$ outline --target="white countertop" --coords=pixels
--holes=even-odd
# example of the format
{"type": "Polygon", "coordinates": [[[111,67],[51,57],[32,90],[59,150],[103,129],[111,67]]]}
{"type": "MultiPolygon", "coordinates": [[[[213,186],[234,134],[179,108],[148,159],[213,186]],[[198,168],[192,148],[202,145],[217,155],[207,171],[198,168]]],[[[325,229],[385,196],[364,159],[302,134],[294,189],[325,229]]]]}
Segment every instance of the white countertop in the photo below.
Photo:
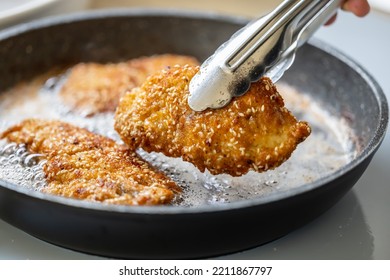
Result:
{"type": "MultiPolygon", "coordinates": [[[[243,252],[219,257],[219,259],[386,259],[390,259],[390,164],[390,140],[389,129],[382,145],[377,152],[367,170],[349,193],[331,209],[314,221],[282,238],[262,246],[243,252]]],[[[381,86],[390,101],[390,83],[389,72],[390,58],[389,54],[390,46],[390,15],[373,9],[370,15],[363,19],[359,19],[343,12],[339,14],[337,22],[329,27],[324,27],[314,36],[336,47],[367,69],[381,86]]],[[[12,226],[0,220],[0,259],[100,259],[100,257],[79,253],[52,245],[35,238],[12,226]]]]}

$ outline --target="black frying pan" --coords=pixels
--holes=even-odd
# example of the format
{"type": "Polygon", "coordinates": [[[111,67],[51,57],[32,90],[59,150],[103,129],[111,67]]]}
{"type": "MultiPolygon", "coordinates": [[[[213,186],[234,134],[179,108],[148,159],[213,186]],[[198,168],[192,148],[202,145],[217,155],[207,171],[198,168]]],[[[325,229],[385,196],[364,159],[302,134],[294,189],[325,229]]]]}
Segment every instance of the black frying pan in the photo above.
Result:
{"type": "MultiPolygon", "coordinates": [[[[178,207],[174,206],[144,207],[109,206],[48,195],[30,190],[0,179],[0,217],[9,223],[45,241],[82,252],[118,258],[201,258],[230,253],[257,246],[278,238],[311,221],[331,207],[351,188],[363,173],[383,139],[388,120],[387,104],[382,91],[366,71],[342,54],[320,42],[313,42],[302,47],[292,68],[282,77],[284,82],[310,95],[338,118],[344,118],[354,133],[353,148],[356,156],[340,168],[309,183],[269,195],[224,204],[204,205],[197,207],[178,207]]],[[[0,92],[23,80],[31,78],[56,66],[69,65],[82,61],[114,62],[140,56],[167,52],[193,55],[202,60],[209,56],[219,45],[244,24],[244,20],[207,14],[142,10],[100,12],[47,19],[0,32],[0,92]]]]}

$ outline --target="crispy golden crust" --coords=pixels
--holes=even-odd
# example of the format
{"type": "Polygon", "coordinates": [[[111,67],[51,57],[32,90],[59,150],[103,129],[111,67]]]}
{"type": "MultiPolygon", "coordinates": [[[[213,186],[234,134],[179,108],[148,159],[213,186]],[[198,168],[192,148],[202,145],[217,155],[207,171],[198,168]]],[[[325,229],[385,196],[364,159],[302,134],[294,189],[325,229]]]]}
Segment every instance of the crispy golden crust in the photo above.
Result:
{"type": "Polygon", "coordinates": [[[156,55],[148,57],[142,57],[133,59],[128,61],[129,67],[134,70],[134,74],[135,74],[134,78],[136,82],[136,86],[140,86],[146,79],[149,76],[154,73],[167,68],[178,65],[189,65],[196,66],[200,64],[198,60],[193,57],[189,56],[178,55],[168,54],[162,55],[156,55]]]}
{"type": "Polygon", "coordinates": [[[76,112],[88,116],[96,114],[96,113],[114,111],[116,108],[121,95],[128,89],[133,88],[136,84],[134,76],[127,63],[109,64],[87,63],[79,63],[71,69],[67,78],[59,93],[60,97],[67,107],[76,112]]]}
{"type": "Polygon", "coordinates": [[[157,71],[173,65],[183,65],[187,64],[194,65],[199,65],[198,61],[194,57],[186,56],[165,54],[153,56],[137,58],[125,62],[114,64],[84,63],[79,63],[72,68],[65,82],[60,91],[60,96],[66,105],[72,110],[88,116],[103,112],[114,112],[118,104],[120,98],[126,91],[140,85],[149,75],[157,71]]]}
{"type": "Polygon", "coordinates": [[[43,191],[48,193],[80,199],[84,199],[114,204],[141,205],[152,205],[169,203],[180,190],[176,184],[163,174],[152,169],[147,163],[142,160],[132,151],[110,139],[60,121],[49,121],[30,119],[10,128],[1,134],[1,138],[5,138],[12,142],[25,144],[30,152],[42,154],[47,161],[44,166],[44,171],[48,185],[43,191]]]}
{"type": "Polygon", "coordinates": [[[203,172],[206,168],[213,174],[227,173],[236,176],[244,174],[251,170],[260,172],[277,167],[289,158],[295,147],[310,134],[310,128],[306,122],[298,122],[294,116],[284,107],[284,103],[276,88],[268,78],[263,78],[252,85],[249,91],[244,95],[235,99],[224,108],[216,110],[207,110],[203,112],[196,112],[190,109],[187,103],[189,81],[200,68],[196,67],[185,66],[172,68],[151,76],[141,87],[134,89],[123,97],[117,109],[115,119],[115,128],[125,142],[132,148],[141,147],[147,151],[154,151],[161,152],[168,156],[179,157],[194,164],[203,172]]]}

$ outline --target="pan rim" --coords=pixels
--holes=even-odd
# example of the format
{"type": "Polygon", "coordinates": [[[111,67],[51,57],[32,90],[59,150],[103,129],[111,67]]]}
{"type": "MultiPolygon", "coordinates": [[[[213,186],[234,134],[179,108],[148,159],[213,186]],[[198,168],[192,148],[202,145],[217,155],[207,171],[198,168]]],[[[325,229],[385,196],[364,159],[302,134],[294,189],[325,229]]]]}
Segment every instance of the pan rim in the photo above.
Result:
{"type": "MultiPolygon", "coordinates": [[[[370,142],[364,147],[359,155],[344,166],[336,171],[311,183],[306,184],[287,190],[272,193],[265,196],[252,199],[219,204],[210,204],[193,207],[186,207],[166,205],[156,206],[139,206],[111,205],[62,197],[31,190],[0,179],[0,187],[40,200],[69,207],[81,208],[96,211],[111,212],[136,215],[170,215],[193,214],[228,211],[273,203],[295,197],[322,187],[352,170],[375,153],[384,139],[389,117],[389,109],[385,94],[374,78],[358,63],[332,46],[318,39],[310,39],[309,44],[330,55],[335,57],[358,73],[371,88],[379,109],[378,124],[373,133],[370,142]]],[[[0,31],[0,41],[16,36],[23,33],[47,27],[51,27],[63,24],[113,17],[124,17],[135,16],[139,17],[156,16],[178,18],[201,19],[199,18],[221,21],[226,21],[243,25],[249,21],[245,18],[210,12],[191,11],[172,9],[131,8],[133,9],[113,9],[82,12],[59,16],[53,16],[10,27],[0,31]]]]}

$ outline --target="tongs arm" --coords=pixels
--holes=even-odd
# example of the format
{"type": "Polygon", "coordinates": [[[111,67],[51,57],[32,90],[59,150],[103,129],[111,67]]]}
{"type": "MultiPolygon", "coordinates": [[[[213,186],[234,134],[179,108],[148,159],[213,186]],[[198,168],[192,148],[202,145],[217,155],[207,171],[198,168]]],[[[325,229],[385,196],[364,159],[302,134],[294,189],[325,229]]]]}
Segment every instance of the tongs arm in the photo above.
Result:
{"type": "Polygon", "coordinates": [[[229,103],[232,98],[243,94],[248,90],[250,83],[256,81],[262,76],[269,76],[275,83],[289,67],[292,63],[297,49],[309,39],[315,31],[331,17],[339,7],[341,0],[288,0],[281,3],[275,10],[263,17],[251,22],[232,36],[230,40],[221,45],[213,55],[203,63],[198,74],[190,82],[190,95],[188,101],[191,108],[197,111],[201,111],[207,108],[220,108],[229,103]]]}

